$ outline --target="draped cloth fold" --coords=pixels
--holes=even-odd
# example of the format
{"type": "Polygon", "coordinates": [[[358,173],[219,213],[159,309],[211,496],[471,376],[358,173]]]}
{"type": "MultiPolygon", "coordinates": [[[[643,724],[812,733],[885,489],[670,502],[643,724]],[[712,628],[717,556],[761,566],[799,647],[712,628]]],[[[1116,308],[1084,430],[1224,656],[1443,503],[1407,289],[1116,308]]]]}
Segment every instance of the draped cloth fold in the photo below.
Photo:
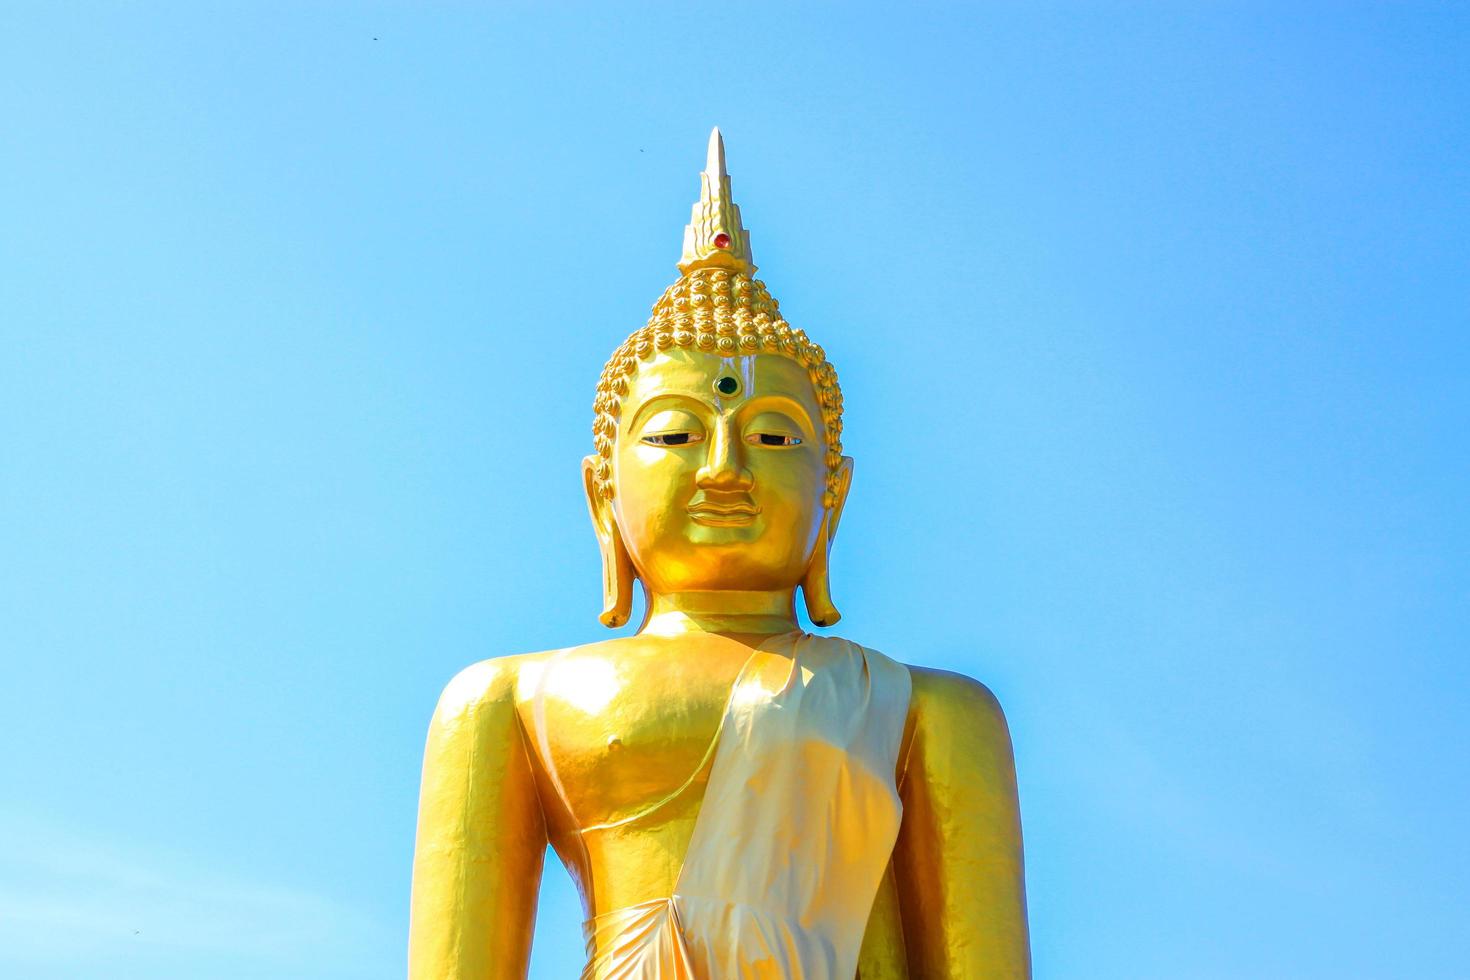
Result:
{"type": "Polygon", "coordinates": [[[868,916],[896,838],[902,813],[894,777],[910,698],[908,669],[883,655],[840,639],[794,633],[768,641],[755,651],[733,686],[719,734],[709,781],[673,895],[597,916],[585,924],[589,958],[582,980],[853,980],[868,916]]]}

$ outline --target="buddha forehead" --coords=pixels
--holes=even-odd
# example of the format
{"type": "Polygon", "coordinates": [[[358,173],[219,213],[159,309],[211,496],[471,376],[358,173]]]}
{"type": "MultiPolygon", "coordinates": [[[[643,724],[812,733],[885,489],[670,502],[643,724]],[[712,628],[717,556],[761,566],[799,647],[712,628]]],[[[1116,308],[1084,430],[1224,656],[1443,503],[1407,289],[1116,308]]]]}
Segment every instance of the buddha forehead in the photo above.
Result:
{"type": "Polygon", "coordinates": [[[730,410],[752,399],[779,398],[794,402],[814,423],[823,417],[808,369],[792,359],[778,354],[762,353],[728,355],[691,350],[675,349],[657,353],[651,360],[641,365],[630,380],[629,390],[623,401],[622,418],[628,420],[635,417],[640,406],[653,399],[671,395],[689,398],[706,403],[720,411],[730,410]]]}

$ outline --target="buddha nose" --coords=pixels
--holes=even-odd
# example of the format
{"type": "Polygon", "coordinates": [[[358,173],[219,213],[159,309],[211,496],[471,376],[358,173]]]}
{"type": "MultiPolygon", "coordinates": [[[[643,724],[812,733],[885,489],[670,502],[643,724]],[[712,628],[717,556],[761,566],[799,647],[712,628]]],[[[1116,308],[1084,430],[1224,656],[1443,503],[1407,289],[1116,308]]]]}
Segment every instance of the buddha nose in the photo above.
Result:
{"type": "Polygon", "coordinates": [[[696,485],[702,489],[737,491],[748,491],[753,484],[753,476],[745,466],[743,444],[729,422],[722,422],[714,427],[705,463],[696,474],[696,485]]]}

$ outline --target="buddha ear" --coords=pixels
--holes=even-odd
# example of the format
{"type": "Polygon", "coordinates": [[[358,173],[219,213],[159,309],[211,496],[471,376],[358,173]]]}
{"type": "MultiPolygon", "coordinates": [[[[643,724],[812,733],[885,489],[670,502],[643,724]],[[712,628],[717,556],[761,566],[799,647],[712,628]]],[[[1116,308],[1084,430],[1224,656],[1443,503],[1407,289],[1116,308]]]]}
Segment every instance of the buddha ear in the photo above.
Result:
{"type": "Polygon", "coordinates": [[[600,493],[596,473],[601,457],[595,454],[584,458],[582,465],[583,481],[590,515],[601,553],[603,580],[603,609],[598,618],[606,627],[615,628],[624,625],[630,618],[634,583],[636,574],[632,561],[615,520],[611,501],[600,493]]]}
{"type": "Polygon", "coordinates": [[[852,457],[843,456],[832,483],[833,503],[827,507],[809,565],[801,584],[808,615],[814,625],[825,627],[833,625],[842,618],[831,598],[828,562],[830,549],[835,537],[851,484],[853,465],[852,457]]]}

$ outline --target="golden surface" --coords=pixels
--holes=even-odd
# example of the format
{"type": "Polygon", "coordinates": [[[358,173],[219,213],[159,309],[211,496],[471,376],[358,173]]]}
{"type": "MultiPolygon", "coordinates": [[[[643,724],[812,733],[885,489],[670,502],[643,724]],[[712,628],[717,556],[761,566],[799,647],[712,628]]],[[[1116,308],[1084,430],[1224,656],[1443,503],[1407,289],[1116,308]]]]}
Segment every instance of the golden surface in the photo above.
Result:
{"type": "MultiPolygon", "coordinates": [[[[753,652],[732,689],[717,736],[701,804],[672,892],[599,915],[590,924],[588,977],[650,976],[675,980],[710,976],[853,977],[857,971],[860,941],[899,826],[901,809],[893,776],[909,702],[910,682],[906,667],[842,640],[793,632],[769,639],[753,652]]],[[[582,828],[581,838],[595,852],[604,837],[637,831],[637,825],[659,821],[661,808],[677,804],[677,796],[614,823],[582,828]]],[[[540,760],[557,781],[556,749],[546,746],[540,760]]],[[[571,798],[562,801],[568,813],[578,812],[571,798]]]]}
{"type": "Polygon", "coordinates": [[[841,395],[826,355],[783,321],[753,271],[716,133],[680,272],[650,323],[613,356],[599,386],[595,452],[583,465],[589,507],[603,555],[603,622],[626,622],[635,580],[648,594],[648,614],[638,635],[547,653],[497,658],[469,667],[449,684],[436,710],[426,749],[413,886],[409,973],[414,980],[524,977],[543,857],[549,841],[579,887],[588,919],[589,977],[709,978],[792,977],[804,980],[861,978],[1029,977],[1020,827],[1010,742],[999,706],[984,686],[955,674],[907,667],[842,640],[801,634],[794,614],[797,590],[817,624],[836,622],[825,564],[851,481],[852,461],[840,455],[841,395]]]}
{"type": "Polygon", "coordinates": [[[683,251],[678,267],[681,273],[688,273],[697,267],[714,265],[751,275],[757,270],[752,259],[748,234],[742,225],[738,206],[733,203],[730,187],[730,178],[726,170],[725,149],[719,130],[715,129],[711,134],[708,148],[706,168],[701,174],[701,197],[693,207],[690,224],[686,226],[683,251]],[[728,242],[717,242],[717,237],[723,234],[728,237],[728,242]]]}

